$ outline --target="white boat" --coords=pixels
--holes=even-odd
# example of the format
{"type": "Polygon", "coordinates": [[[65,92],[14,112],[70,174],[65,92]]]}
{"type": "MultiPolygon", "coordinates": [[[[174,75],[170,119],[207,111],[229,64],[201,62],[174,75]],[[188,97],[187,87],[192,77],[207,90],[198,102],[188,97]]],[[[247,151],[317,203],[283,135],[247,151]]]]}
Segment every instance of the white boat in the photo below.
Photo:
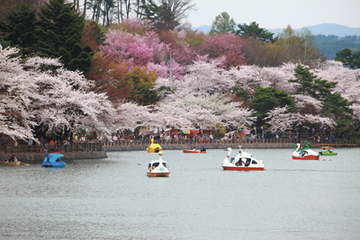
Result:
{"type": "Polygon", "coordinates": [[[262,162],[262,160],[258,160],[252,157],[253,156],[249,153],[245,152],[240,148],[239,153],[234,157],[230,158],[232,150],[231,148],[227,148],[228,153],[225,159],[224,159],[222,167],[223,167],[223,170],[245,171],[262,171],[264,170],[264,166],[262,162]]]}
{"type": "Polygon", "coordinates": [[[295,160],[319,160],[320,154],[311,149],[310,150],[310,145],[306,140],[304,143],[306,147],[302,149],[300,143],[297,143],[297,146],[295,150],[292,155],[292,159],[295,160]]]}
{"type": "Polygon", "coordinates": [[[150,162],[148,166],[148,170],[147,175],[150,177],[168,177],[170,172],[169,171],[166,161],[163,161],[162,158],[162,152],[159,152],[159,160],[155,160],[150,162]]]}

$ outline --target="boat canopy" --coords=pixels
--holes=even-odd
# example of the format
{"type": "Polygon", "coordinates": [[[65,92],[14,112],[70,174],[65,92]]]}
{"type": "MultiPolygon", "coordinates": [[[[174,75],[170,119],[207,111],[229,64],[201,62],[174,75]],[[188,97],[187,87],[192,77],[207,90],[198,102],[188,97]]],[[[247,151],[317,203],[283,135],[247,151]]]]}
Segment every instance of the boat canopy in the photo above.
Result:
{"type": "MultiPolygon", "coordinates": [[[[151,161],[149,164],[148,168],[152,167],[156,167],[159,166],[160,162],[157,160],[155,161],[151,161]]],[[[167,167],[166,166],[166,161],[162,161],[163,166],[167,167]]]]}

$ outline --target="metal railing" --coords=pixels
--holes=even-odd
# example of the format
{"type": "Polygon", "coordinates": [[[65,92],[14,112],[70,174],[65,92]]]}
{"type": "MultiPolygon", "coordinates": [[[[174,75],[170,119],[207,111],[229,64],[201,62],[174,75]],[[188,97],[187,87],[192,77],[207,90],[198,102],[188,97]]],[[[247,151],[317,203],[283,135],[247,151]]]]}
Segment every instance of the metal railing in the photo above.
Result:
{"type": "MultiPolygon", "coordinates": [[[[227,139],[229,140],[221,139],[220,140],[214,139],[179,139],[181,140],[169,139],[165,140],[165,139],[156,140],[153,142],[162,145],[176,145],[191,144],[196,145],[219,144],[238,144],[240,145],[245,143],[250,144],[258,144],[271,143],[276,144],[276,143],[294,144],[298,143],[298,140],[293,138],[256,138],[252,139],[227,139]]],[[[307,139],[303,138],[305,139],[301,139],[300,143],[304,144],[304,141],[308,141],[312,145],[316,146],[327,145],[333,145],[342,146],[340,145],[349,146],[360,146],[360,144],[355,141],[350,140],[318,141],[314,139],[307,139]]],[[[109,141],[107,140],[103,141],[105,146],[124,146],[135,145],[146,146],[150,145],[151,141],[149,140],[136,140],[121,139],[114,141],[109,141]]]]}

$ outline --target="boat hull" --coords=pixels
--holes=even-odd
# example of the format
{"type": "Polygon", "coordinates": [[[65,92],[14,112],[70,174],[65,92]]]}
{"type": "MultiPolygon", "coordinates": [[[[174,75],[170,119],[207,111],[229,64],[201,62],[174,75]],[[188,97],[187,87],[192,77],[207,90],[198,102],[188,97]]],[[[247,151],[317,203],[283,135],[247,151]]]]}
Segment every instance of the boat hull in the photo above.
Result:
{"type": "Polygon", "coordinates": [[[169,173],[147,173],[147,176],[150,177],[169,177],[169,173]]]}
{"type": "Polygon", "coordinates": [[[307,155],[309,156],[300,157],[296,156],[292,156],[292,159],[295,160],[319,160],[319,156],[311,155],[307,155]]]}
{"type": "Polygon", "coordinates": [[[336,156],[337,154],[338,153],[330,152],[331,153],[327,152],[320,152],[321,155],[326,156],[336,156]]]}
{"type": "Polygon", "coordinates": [[[59,162],[54,163],[48,162],[44,162],[42,165],[42,167],[49,168],[64,168],[66,164],[67,163],[63,162],[57,163],[59,162]]]}
{"type": "Polygon", "coordinates": [[[162,151],[162,149],[159,145],[159,147],[148,147],[147,150],[148,153],[157,153],[162,151]]]}
{"type": "Polygon", "coordinates": [[[11,162],[5,163],[5,165],[16,166],[20,166],[20,161],[16,161],[18,162],[11,162]]]}
{"type": "Polygon", "coordinates": [[[265,169],[261,167],[243,167],[233,166],[235,167],[229,166],[223,166],[223,170],[239,171],[262,171],[265,169]]]}
{"type": "Polygon", "coordinates": [[[183,153],[206,153],[206,151],[194,150],[183,150],[183,153]]]}

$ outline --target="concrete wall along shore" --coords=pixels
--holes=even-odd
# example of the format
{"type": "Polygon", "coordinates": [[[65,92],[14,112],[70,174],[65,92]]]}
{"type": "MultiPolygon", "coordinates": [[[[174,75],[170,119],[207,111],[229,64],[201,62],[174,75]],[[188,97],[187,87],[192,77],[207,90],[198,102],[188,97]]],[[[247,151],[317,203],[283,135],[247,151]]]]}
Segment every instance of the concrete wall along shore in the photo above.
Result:
{"type": "MultiPolygon", "coordinates": [[[[63,160],[66,162],[66,160],[79,159],[92,159],[107,158],[107,155],[105,151],[99,151],[95,152],[66,152],[62,153],[64,156],[63,160]]],[[[14,153],[17,157],[19,161],[43,161],[45,157],[45,153],[14,153]]],[[[2,153],[0,155],[0,161],[4,161],[12,156],[11,152],[6,154],[2,153]]]]}

